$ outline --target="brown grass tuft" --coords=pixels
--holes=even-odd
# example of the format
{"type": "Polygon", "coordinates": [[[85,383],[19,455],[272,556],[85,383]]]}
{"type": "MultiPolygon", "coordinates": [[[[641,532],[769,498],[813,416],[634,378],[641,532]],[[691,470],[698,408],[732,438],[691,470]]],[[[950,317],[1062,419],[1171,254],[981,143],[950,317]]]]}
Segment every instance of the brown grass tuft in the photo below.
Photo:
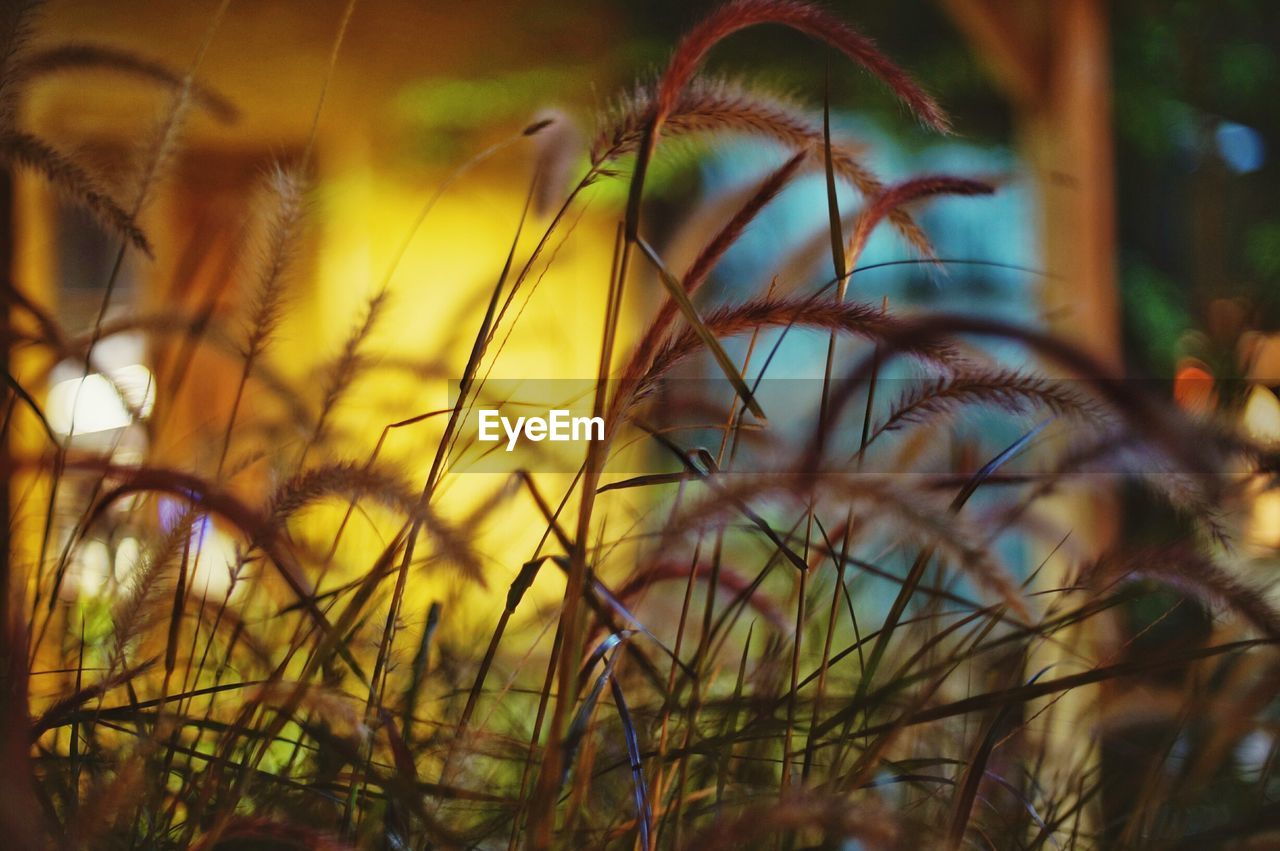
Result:
{"type": "Polygon", "coordinates": [[[69,157],[33,135],[19,132],[9,132],[0,137],[0,159],[36,172],[42,176],[66,198],[78,204],[92,214],[105,229],[122,237],[136,248],[149,256],[153,254],[150,241],[131,215],[82,167],[69,157]]]}
{"type": "Polygon", "coordinates": [[[994,190],[990,185],[973,180],[943,175],[932,175],[911,179],[895,185],[870,200],[855,220],[846,251],[847,265],[854,268],[874,228],[884,219],[892,216],[906,205],[926,198],[942,195],[974,196],[991,194],[994,190]]]}
{"type": "Polygon", "coordinates": [[[1183,546],[1167,546],[1142,549],[1125,553],[1112,553],[1097,561],[1082,577],[1082,581],[1107,585],[1139,579],[1152,579],[1207,603],[1232,609],[1267,639],[1280,642],[1280,614],[1262,591],[1243,582],[1211,558],[1183,546]]]}
{"type": "Polygon", "coordinates": [[[691,81],[711,47],[733,33],[752,26],[771,23],[787,26],[834,47],[877,77],[928,126],[940,132],[950,132],[950,121],[936,101],[919,87],[909,75],[880,52],[872,40],[830,13],[812,4],[795,0],[732,0],[709,15],[687,33],[677,47],[661,79],[655,100],[655,121],[659,127],[673,110],[680,94],[691,81]]]}
{"type": "MultiPolygon", "coordinates": [[[[704,318],[706,325],[719,336],[728,337],[761,328],[798,327],[852,334],[875,340],[896,335],[902,323],[882,308],[855,302],[835,303],[811,298],[788,297],[777,299],[754,299],[742,305],[722,308],[709,312],[704,318]]],[[[644,383],[650,385],[700,348],[700,340],[694,332],[686,330],[657,351],[644,383]]],[[[917,347],[907,343],[903,351],[926,360],[945,363],[953,359],[954,351],[949,344],[934,340],[921,342],[917,347]]]]}
{"type": "Polygon", "coordinates": [[[961,406],[973,404],[989,406],[1015,414],[1024,414],[1037,407],[1046,409],[1056,414],[1087,418],[1102,417],[1102,411],[1094,401],[1063,384],[1014,369],[995,368],[988,370],[968,371],[922,383],[899,398],[881,423],[869,433],[868,444],[884,433],[912,424],[920,423],[961,406]]]}
{"type": "Polygon", "coordinates": [[[276,167],[268,178],[272,207],[267,217],[263,257],[249,309],[250,327],[245,346],[245,359],[250,362],[265,348],[283,316],[287,278],[286,271],[297,250],[302,225],[304,208],[303,197],[305,182],[301,175],[283,167],[276,167]]]}
{"type": "MultiPolygon", "coordinates": [[[[767,177],[742,207],[731,217],[704,247],[683,276],[681,283],[686,293],[693,295],[703,284],[714,267],[766,205],[777,196],[794,175],[804,155],[800,153],[794,156],[767,177]]],[[[668,297],[634,351],[622,374],[628,382],[635,382],[648,368],[659,345],[666,340],[668,333],[680,310],[674,299],[668,297]]],[[[624,392],[620,398],[627,398],[624,392]]]]}
{"type": "Polygon", "coordinates": [[[365,464],[345,462],[310,469],[298,474],[282,485],[272,497],[267,513],[273,526],[281,527],[290,516],[307,506],[327,497],[339,496],[352,500],[372,501],[411,518],[419,518],[432,537],[442,556],[462,568],[468,577],[484,585],[485,581],[480,565],[460,534],[422,503],[411,484],[396,474],[365,464]]]}
{"type": "MultiPolygon", "coordinates": [[[[18,81],[25,82],[48,75],[78,70],[109,70],[133,76],[178,90],[185,84],[182,74],[161,63],[122,49],[100,45],[78,43],[61,45],[30,54],[19,63],[17,70],[18,81]]],[[[192,83],[191,96],[194,102],[206,110],[221,123],[232,123],[238,119],[240,113],[228,98],[209,87],[192,83]]]]}
{"type": "MultiPolygon", "coordinates": [[[[663,134],[670,137],[724,133],[738,133],[773,140],[790,150],[806,152],[813,168],[823,164],[826,153],[822,127],[806,117],[798,105],[782,98],[728,82],[696,80],[681,92],[663,127],[663,134]]],[[[654,92],[641,89],[617,106],[603,123],[592,145],[592,162],[597,166],[638,149],[643,141],[645,130],[656,113],[654,92]]],[[[833,171],[869,200],[885,192],[885,186],[875,174],[862,163],[859,147],[832,142],[830,155],[833,171]]],[[[925,256],[931,255],[927,237],[907,212],[895,207],[887,215],[903,237],[925,256]]]]}
{"type": "Polygon", "coordinates": [[[9,0],[0,5],[0,130],[7,132],[14,130],[20,87],[20,65],[23,54],[27,50],[33,29],[33,21],[41,4],[40,0],[9,0]]]}
{"type": "Polygon", "coordinates": [[[362,349],[371,335],[386,305],[389,294],[386,290],[381,290],[368,300],[363,321],[353,329],[346,342],[341,353],[330,366],[325,377],[323,394],[315,426],[308,446],[322,442],[325,436],[329,418],[356,379],[362,365],[362,349]]]}

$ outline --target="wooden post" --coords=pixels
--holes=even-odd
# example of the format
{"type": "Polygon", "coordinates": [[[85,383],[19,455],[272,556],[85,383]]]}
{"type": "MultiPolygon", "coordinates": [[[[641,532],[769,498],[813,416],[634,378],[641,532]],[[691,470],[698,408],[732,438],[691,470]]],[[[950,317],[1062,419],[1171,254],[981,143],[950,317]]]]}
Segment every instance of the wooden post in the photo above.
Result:
{"type": "Polygon", "coordinates": [[[1115,216],[1107,13],[1105,0],[1035,0],[1031,3],[1008,0],[941,0],[1015,107],[1020,151],[1033,174],[1041,200],[1045,271],[1049,274],[1046,307],[1054,329],[1095,356],[1113,377],[1121,374],[1123,360],[1115,272],[1115,216]]]}
{"type": "Polygon", "coordinates": [[[1045,241],[1047,269],[1054,275],[1050,287],[1057,327],[1104,364],[1114,378],[1121,374],[1123,365],[1120,314],[1115,275],[1115,205],[1107,15],[1103,0],[1057,0],[1046,4],[1050,21],[1050,61],[1044,105],[1025,124],[1026,146],[1038,170],[1045,204],[1045,241]]]}
{"type": "MultiPolygon", "coordinates": [[[[1039,199],[1044,268],[1047,273],[1044,308],[1051,330],[1092,355],[1102,365],[1103,377],[1121,377],[1123,370],[1120,306],[1115,277],[1115,209],[1110,92],[1108,18],[1105,0],[941,0],[1015,107],[1019,150],[1034,178],[1039,199]]],[[[1069,801],[1079,792],[1074,783],[1080,772],[1097,768],[1101,755],[1090,730],[1107,689],[1093,686],[1061,695],[1040,719],[1048,766],[1056,766],[1061,775],[1044,777],[1045,792],[1069,801]]],[[[1089,554],[1103,551],[1117,539],[1119,513],[1116,494],[1104,488],[1056,496],[1052,511],[1070,527],[1077,550],[1089,554]]],[[[1048,643],[1027,665],[1036,669],[1051,665],[1065,672],[1080,668],[1082,659],[1107,660],[1116,644],[1113,619],[1102,614],[1073,629],[1074,635],[1059,635],[1060,645],[1074,647],[1072,655],[1048,643]]],[[[1068,587],[1078,560],[1058,556],[1040,580],[1043,587],[1068,587]]],[[[1097,802],[1086,809],[1086,822],[1096,822],[1097,802]]]]}

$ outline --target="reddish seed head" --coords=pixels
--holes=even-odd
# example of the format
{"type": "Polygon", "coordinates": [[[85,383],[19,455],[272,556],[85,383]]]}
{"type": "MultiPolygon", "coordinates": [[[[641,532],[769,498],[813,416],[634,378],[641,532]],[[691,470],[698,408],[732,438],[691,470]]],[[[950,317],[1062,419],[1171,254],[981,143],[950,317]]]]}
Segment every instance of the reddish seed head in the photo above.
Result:
{"type": "Polygon", "coordinates": [[[686,34],[673,55],[661,80],[656,101],[655,123],[659,126],[674,106],[679,95],[695,74],[712,46],[736,31],[760,24],[772,23],[787,26],[834,47],[875,75],[903,101],[923,123],[940,132],[950,133],[950,122],[942,108],[903,70],[880,51],[873,41],[825,10],[811,4],[794,0],[733,0],[710,14],[686,34]]]}
{"type": "Polygon", "coordinates": [[[938,195],[952,195],[969,196],[990,194],[995,190],[988,184],[969,179],[942,175],[928,175],[902,182],[891,187],[874,199],[859,215],[850,238],[846,254],[851,263],[856,261],[875,227],[885,218],[910,203],[938,195]]]}

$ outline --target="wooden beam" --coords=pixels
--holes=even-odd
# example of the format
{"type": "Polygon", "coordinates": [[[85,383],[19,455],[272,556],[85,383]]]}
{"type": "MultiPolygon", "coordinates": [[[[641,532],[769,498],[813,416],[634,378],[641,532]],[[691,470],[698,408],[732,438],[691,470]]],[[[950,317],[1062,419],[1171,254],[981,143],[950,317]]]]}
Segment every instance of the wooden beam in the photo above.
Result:
{"type": "Polygon", "coordinates": [[[940,0],[1014,104],[1021,154],[1034,174],[1041,203],[1044,266],[1050,277],[1045,306],[1055,328],[1105,363],[1109,373],[1119,374],[1122,362],[1119,303],[1114,270],[1115,228],[1107,0],[940,0]]]}
{"type": "MultiPolygon", "coordinates": [[[[1109,378],[1123,375],[1119,306],[1114,269],[1116,247],[1107,0],[941,0],[1014,104],[1020,156],[1032,173],[1038,198],[1045,284],[1044,307],[1052,331],[1098,358],[1109,378]]],[[[1064,491],[1040,508],[1058,516],[1070,529],[1074,555],[1046,553],[1053,560],[1040,577],[1038,587],[1061,588],[1070,584],[1076,565],[1109,547],[1118,538],[1120,511],[1115,494],[1106,487],[1064,491]]],[[[1105,687],[1077,689],[1036,707],[1052,765],[1062,766],[1063,776],[1100,764],[1096,741],[1078,734],[1095,723],[1098,701],[1107,699],[1105,687]]],[[[1118,644],[1115,618],[1104,613],[1063,633],[1060,641],[1033,650],[1030,668],[1074,664],[1083,656],[1107,657],[1118,644]]],[[[1097,824],[1099,801],[1083,807],[1085,824],[1097,824]]],[[[1070,801],[1073,791],[1070,784],[1057,791],[1070,801]]]]}
{"type": "Polygon", "coordinates": [[[1045,232],[1046,268],[1054,276],[1050,296],[1058,303],[1049,305],[1064,314],[1060,329],[1103,362],[1114,376],[1123,370],[1120,309],[1115,271],[1115,197],[1110,85],[1110,54],[1106,0],[1054,0],[1045,4],[1053,39],[1045,108],[1029,117],[1026,127],[1027,144],[1033,151],[1046,206],[1045,232]]]}
{"type": "Polygon", "coordinates": [[[940,0],[958,26],[975,46],[976,52],[1009,98],[1023,108],[1030,108],[1040,102],[1045,90],[1047,75],[1045,51],[1040,48],[1041,32],[1019,17],[1015,3],[992,0],[940,0]]]}

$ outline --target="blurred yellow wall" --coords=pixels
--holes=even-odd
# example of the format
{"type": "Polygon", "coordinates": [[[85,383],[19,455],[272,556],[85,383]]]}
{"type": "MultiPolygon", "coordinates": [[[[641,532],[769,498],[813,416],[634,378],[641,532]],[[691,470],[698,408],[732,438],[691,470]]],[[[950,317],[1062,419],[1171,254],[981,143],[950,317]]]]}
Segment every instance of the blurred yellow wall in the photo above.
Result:
{"type": "MultiPolygon", "coordinates": [[[[491,143],[515,132],[547,103],[531,101],[559,78],[538,69],[570,63],[597,69],[608,46],[608,21],[597,12],[556,9],[554,4],[464,4],[447,10],[396,0],[358,4],[318,123],[308,201],[306,238],[289,280],[286,315],[265,359],[313,408],[320,401],[322,369],[338,355],[427,201],[453,167],[491,143]],[[465,127],[440,124],[404,93],[449,74],[474,80],[520,80],[528,87],[491,122],[465,127]],[[494,14],[540,22],[487,43],[494,14]]],[[[236,124],[222,125],[194,105],[170,163],[142,218],[157,247],[155,261],[142,261],[139,292],[115,299],[121,310],[192,315],[208,304],[233,337],[243,332],[257,258],[253,239],[241,246],[238,231],[253,227],[258,188],[272,161],[295,161],[308,136],[343,2],[232,4],[200,68],[199,81],[226,94],[241,112],[236,124]]],[[[365,349],[372,365],[334,414],[331,432],[345,437],[326,460],[365,461],[388,423],[446,406],[448,378],[458,378],[516,230],[535,163],[531,141],[523,140],[473,168],[446,192],[416,232],[391,279],[390,301],[365,349]],[[401,363],[435,363],[429,377],[405,370],[401,363]]],[[[595,374],[614,233],[617,192],[575,210],[545,256],[556,261],[547,275],[537,266],[516,304],[520,317],[491,373],[503,377],[587,377],[595,374]]],[[[171,92],[106,73],[75,72],[34,82],[23,105],[24,124],[64,150],[79,151],[120,197],[131,197],[134,159],[168,112],[171,92]]],[[[118,47],[182,70],[188,68],[209,23],[213,2],[159,8],[135,0],[49,4],[34,47],[81,41],[118,47]]],[[[240,373],[236,360],[208,345],[195,354],[179,398],[165,398],[163,373],[152,430],[151,462],[208,475],[240,373]]],[[[16,278],[58,313],[60,309],[54,196],[38,179],[21,180],[16,278]]],[[[525,493],[512,494],[496,522],[476,532],[494,605],[546,528],[525,493]]],[[[226,472],[229,486],[248,501],[260,504],[279,481],[270,464],[287,471],[298,446],[246,432],[233,443],[226,472]]],[[[391,433],[380,457],[418,488],[424,480],[444,421],[439,418],[391,433]]],[[[335,561],[351,572],[369,567],[395,527],[393,517],[354,517],[335,561]]],[[[440,511],[459,521],[477,504],[508,485],[504,475],[457,473],[442,482],[440,511]]],[[[330,537],[343,507],[336,501],[292,529],[300,539],[330,537]]],[[[421,573],[405,611],[425,612],[426,600],[453,593],[456,584],[421,573]]],[[[272,395],[252,381],[237,422],[274,417],[272,395]]],[[[454,595],[449,622],[491,624],[495,608],[466,606],[454,595]]],[[[525,259],[549,220],[532,215],[516,254],[517,265],[525,259]]],[[[19,528],[39,528],[44,501],[32,491],[19,528]]],[[[49,364],[19,358],[17,373],[38,387],[49,364]]],[[[179,343],[153,337],[148,356],[172,362],[179,343]]],[[[558,474],[540,477],[548,499],[557,500],[571,477],[558,474]]],[[[538,583],[555,600],[563,585],[550,569],[538,583]]],[[[20,446],[38,452],[28,433],[20,446]]]]}

